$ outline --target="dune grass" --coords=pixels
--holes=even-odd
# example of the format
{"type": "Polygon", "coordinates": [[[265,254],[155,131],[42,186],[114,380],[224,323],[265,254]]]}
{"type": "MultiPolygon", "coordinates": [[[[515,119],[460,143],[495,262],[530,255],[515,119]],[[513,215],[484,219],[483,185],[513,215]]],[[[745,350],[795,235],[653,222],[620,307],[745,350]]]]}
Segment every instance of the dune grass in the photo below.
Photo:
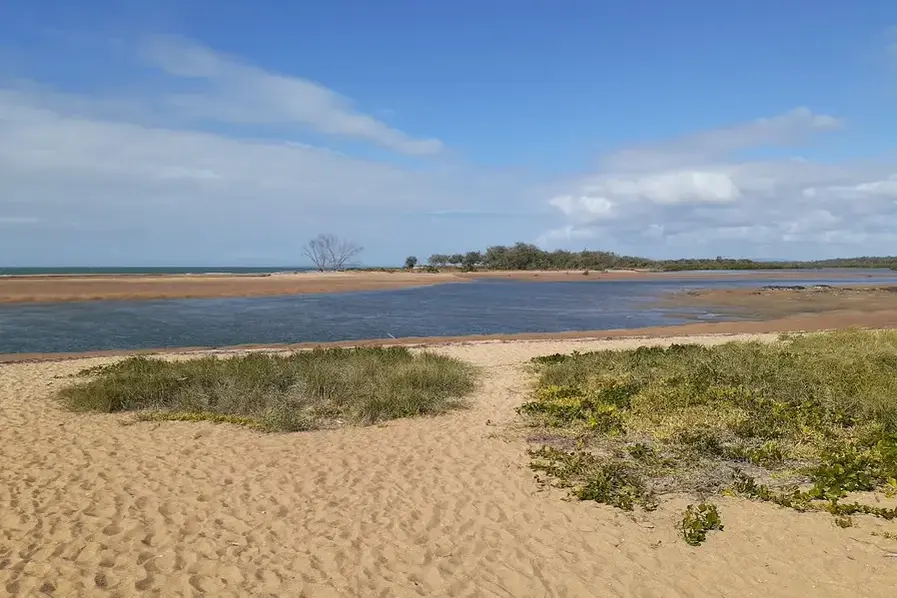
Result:
{"type": "Polygon", "coordinates": [[[689,345],[551,356],[534,359],[539,378],[532,397],[520,409],[540,431],[541,448],[531,451],[533,468],[545,482],[571,489],[573,495],[630,509],[637,505],[651,509],[662,494],[685,491],[703,497],[720,491],[738,494],[801,510],[825,510],[842,517],[861,512],[894,520],[897,510],[846,501],[848,492],[897,489],[897,331],[853,331],[783,337],[777,343],[737,342],[711,347],[689,345]]]}
{"type": "Polygon", "coordinates": [[[159,420],[204,420],[235,423],[272,431],[298,431],[349,424],[365,425],[398,418],[441,413],[464,406],[464,397],[472,391],[476,382],[476,368],[459,360],[431,353],[413,353],[405,348],[374,348],[342,349],[336,348],[281,354],[250,353],[242,356],[223,358],[213,356],[177,361],[137,357],[82,372],[89,379],[60,390],[59,398],[68,408],[78,411],[113,412],[136,411],[141,418],[159,420]]]}

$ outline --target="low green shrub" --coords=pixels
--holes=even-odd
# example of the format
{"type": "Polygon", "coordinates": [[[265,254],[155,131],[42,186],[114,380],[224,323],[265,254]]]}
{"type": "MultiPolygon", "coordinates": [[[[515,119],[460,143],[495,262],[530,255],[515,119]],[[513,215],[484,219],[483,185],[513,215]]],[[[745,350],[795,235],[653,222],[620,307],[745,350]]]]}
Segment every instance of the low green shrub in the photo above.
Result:
{"type": "MultiPolygon", "coordinates": [[[[657,508],[654,496],[637,470],[623,460],[604,459],[583,451],[564,451],[551,447],[543,447],[530,453],[533,458],[532,469],[547,475],[549,480],[560,480],[560,487],[574,487],[573,494],[581,500],[591,500],[630,511],[637,505],[647,510],[657,508]]],[[[543,477],[540,481],[550,483],[543,477]]]]}
{"type": "Polygon", "coordinates": [[[696,506],[690,504],[686,509],[683,519],[680,525],[680,531],[686,543],[692,546],[697,546],[701,544],[706,540],[707,532],[715,530],[722,531],[724,528],[716,506],[712,504],[705,503],[701,503],[696,506]]]}
{"type": "Polygon", "coordinates": [[[712,346],[682,345],[545,356],[532,360],[538,379],[531,398],[519,408],[532,426],[552,429],[553,434],[574,439],[578,448],[572,453],[534,452],[533,468],[582,499],[595,499],[627,508],[640,503],[608,489],[636,488],[635,496],[660,495],[671,492],[709,493],[726,491],[800,510],[822,510],[843,518],[859,513],[894,519],[897,510],[843,501],[850,491],[897,493],[897,331],[853,331],[787,336],[774,343],[735,342],[712,346]],[[606,480],[624,480],[614,485],[606,480]]]}
{"type": "Polygon", "coordinates": [[[85,372],[87,380],[62,389],[58,398],[72,410],[108,412],[137,411],[142,418],[163,419],[227,421],[269,430],[296,431],[339,425],[343,423],[371,424],[390,419],[441,413],[464,406],[464,398],[475,386],[476,370],[465,362],[432,353],[413,353],[405,348],[322,349],[284,354],[250,353],[239,357],[220,358],[212,356],[178,361],[135,357],[85,372]]]}

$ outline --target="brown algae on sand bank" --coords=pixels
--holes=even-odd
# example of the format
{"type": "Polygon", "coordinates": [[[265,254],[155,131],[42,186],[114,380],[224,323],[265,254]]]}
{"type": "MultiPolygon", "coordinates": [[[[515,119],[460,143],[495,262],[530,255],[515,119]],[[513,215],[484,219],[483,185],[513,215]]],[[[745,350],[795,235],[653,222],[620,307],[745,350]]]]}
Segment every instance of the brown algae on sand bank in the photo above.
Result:
{"type": "Polygon", "coordinates": [[[321,349],[284,354],[250,353],[242,356],[223,358],[213,356],[176,361],[137,357],[81,372],[88,380],[61,389],[59,399],[72,410],[102,412],[136,412],[141,419],[190,421],[198,420],[235,423],[270,431],[297,431],[351,424],[371,424],[387,420],[413,416],[438,414],[465,406],[464,398],[475,388],[477,372],[473,366],[453,358],[426,352],[414,353],[406,348],[321,349]]]}
{"type": "MultiPolygon", "coordinates": [[[[895,520],[897,510],[848,499],[848,493],[897,490],[897,331],[849,331],[784,337],[774,343],[734,342],[712,347],[679,344],[622,351],[611,350],[534,358],[538,379],[532,398],[519,409],[550,443],[530,451],[533,467],[542,482],[569,489],[576,498],[601,502],[629,510],[637,506],[652,510],[659,495],[681,492],[703,497],[719,493],[735,494],[803,511],[822,510],[843,518],[860,513],[895,520]]],[[[707,530],[723,529],[714,507],[702,504],[687,511],[680,531],[689,543],[701,543],[707,530]]]]}

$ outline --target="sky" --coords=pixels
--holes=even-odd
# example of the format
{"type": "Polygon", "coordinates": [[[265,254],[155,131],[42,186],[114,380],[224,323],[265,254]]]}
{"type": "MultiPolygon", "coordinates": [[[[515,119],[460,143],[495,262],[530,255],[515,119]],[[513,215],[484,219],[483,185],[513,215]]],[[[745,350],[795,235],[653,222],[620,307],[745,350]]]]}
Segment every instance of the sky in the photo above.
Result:
{"type": "Polygon", "coordinates": [[[333,233],[365,247],[359,259],[366,265],[400,264],[407,255],[453,253],[524,240],[548,249],[597,249],[658,258],[727,256],[775,259],[897,254],[897,4],[890,0],[759,0],[731,4],[701,0],[451,0],[329,0],[325,2],[274,0],[0,0],[0,266],[303,265],[302,246],[318,233],[333,233]]]}

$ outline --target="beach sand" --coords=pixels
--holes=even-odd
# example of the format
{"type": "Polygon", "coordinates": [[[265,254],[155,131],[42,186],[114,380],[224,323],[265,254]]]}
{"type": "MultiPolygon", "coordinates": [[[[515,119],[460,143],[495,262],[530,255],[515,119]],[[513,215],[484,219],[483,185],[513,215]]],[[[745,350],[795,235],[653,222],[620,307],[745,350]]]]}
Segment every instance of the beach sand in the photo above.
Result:
{"type": "Polygon", "coordinates": [[[718,343],[735,338],[773,339],[773,335],[670,339],[561,340],[465,343],[433,348],[482,366],[484,379],[468,410],[439,417],[403,420],[380,426],[289,434],[264,434],[225,424],[173,422],[131,424],[130,416],[73,414],[60,410],[50,397],[80,369],[114,360],[110,357],[0,365],[0,590],[12,596],[228,596],[391,597],[420,596],[516,597],[663,596],[893,596],[897,581],[897,541],[871,536],[870,531],[897,530],[897,524],[857,516],[858,527],[839,529],[828,514],[802,513],[734,498],[718,499],[725,529],[697,548],[688,547],[674,531],[688,497],[667,498],[657,512],[628,514],[607,506],[566,501],[561,491],[539,491],[527,466],[526,443],[514,409],[523,401],[529,382],[524,363],[535,355],[670,342],[718,343]]]}
{"type": "Polygon", "coordinates": [[[587,275],[580,271],[487,271],[466,273],[450,270],[435,273],[396,270],[391,271],[309,272],[266,275],[230,275],[222,274],[200,275],[66,275],[0,276],[0,303],[19,303],[106,300],[142,300],[184,298],[249,297],[382,290],[468,282],[481,279],[499,279],[536,282],[558,282],[665,280],[736,280],[842,278],[869,277],[869,282],[895,280],[892,275],[841,270],[820,272],[812,270],[768,271],[757,273],[665,272],[620,271],[591,272],[587,275]]]}
{"type": "Polygon", "coordinates": [[[273,296],[394,289],[461,281],[454,274],[401,272],[315,272],[266,275],[135,275],[25,276],[0,278],[0,303],[23,303],[102,300],[136,300],[192,298],[241,297],[273,296]]]}

